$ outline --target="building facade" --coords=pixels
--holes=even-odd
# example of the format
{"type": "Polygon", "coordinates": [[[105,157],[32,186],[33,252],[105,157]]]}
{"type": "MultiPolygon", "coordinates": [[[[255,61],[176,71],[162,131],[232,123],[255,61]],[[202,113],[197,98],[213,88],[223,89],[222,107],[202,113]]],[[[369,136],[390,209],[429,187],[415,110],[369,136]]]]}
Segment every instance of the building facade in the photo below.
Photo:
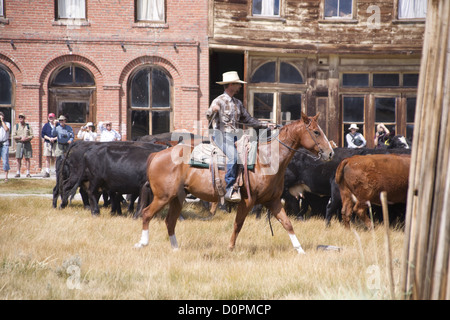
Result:
{"type": "MultiPolygon", "coordinates": [[[[195,132],[208,104],[209,88],[207,28],[208,5],[207,0],[117,0],[109,1],[87,0],[35,0],[31,2],[0,0],[0,108],[14,129],[19,113],[23,113],[34,132],[32,165],[34,174],[39,172],[43,165],[41,130],[50,112],[67,117],[76,134],[81,126],[90,120],[96,124],[101,121],[110,120],[114,129],[120,132],[123,140],[130,140],[138,136],[181,129],[195,132]]],[[[14,171],[14,141],[10,141],[11,166],[14,171]]]]}
{"type": "MultiPolygon", "coordinates": [[[[38,173],[43,164],[42,143],[39,133],[50,112],[66,116],[75,133],[87,122],[110,120],[126,141],[142,135],[178,130],[200,133],[206,128],[205,112],[212,100],[224,91],[217,83],[225,71],[236,70],[247,83],[239,96],[253,116],[282,124],[300,118],[300,110],[310,115],[320,112],[320,123],[326,134],[340,146],[345,146],[345,136],[351,123],[356,123],[372,148],[376,125],[382,123],[395,132],[411,138],[414,127],[414,113],[426,15],[426,0],[129,0],[34,0],[30,2],[7,0],[0,0],[0,109],[14,128],[19,113],[25,113],[34,132],[32,165],[34,173],[38,173]]],[[[12,171],[15,165],[14,157],[15,145],[11,140],[10,148],[12,171]]]]}
{"type": "Polygon", "coordinates": [[[368,142],[368,147],[373,147],[376,125],[383,122],[390,130],[411,138],[414,125],[414,113],[424,31],[427,0],[385,0],[373,1],[351,0],[257,0],[237,1],[216,0],[210,2],[209,43],[212,53],[212,60],[229,62],[233,67],[239,59],[240,73],[248,83],[242,97],[246,102],[247,107],[253,115],[282,124],[300,117],[300,110],[310,115],[320,112],[320,124],[327,136],[341,146],[345,146],[345,136],[351,123],[356,123],[368,142]]]}

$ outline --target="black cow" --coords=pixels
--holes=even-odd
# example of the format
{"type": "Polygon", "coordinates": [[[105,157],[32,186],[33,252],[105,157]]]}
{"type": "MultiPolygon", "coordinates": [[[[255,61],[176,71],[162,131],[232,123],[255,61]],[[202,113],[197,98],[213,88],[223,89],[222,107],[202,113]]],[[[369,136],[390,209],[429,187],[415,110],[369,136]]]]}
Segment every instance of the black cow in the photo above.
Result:
{"type": "Polygon", "coordinates": [[[74,145],[67,153],[62,172],[66,172],[65,179],[60,179],[60,187],[63,203],[67,203],[68,198],[74,194],[78,187],[88,190],[89,203],[92,214],[99,214],[98,199],[102,190],[107,190],[111,196],[112,206],[112,211],[116,210],[121,214],[120,202],[122,194],[131,194],[135,196],[131,199],[130,205],[134,204],[134,200],[138,197],[142,187],[147,180],[146,169],[147,158],[151,153],[163,150],[168,147],[163,145],[143,142],[139,142],[122,141],[120,142],[79,142],[78,146],[74,145]]]}

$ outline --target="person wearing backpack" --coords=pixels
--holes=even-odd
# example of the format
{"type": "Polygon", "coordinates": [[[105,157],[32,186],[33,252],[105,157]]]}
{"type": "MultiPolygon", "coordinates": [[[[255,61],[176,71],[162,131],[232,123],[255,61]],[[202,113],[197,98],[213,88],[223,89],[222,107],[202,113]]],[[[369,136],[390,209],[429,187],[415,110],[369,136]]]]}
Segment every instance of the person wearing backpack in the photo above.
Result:
{"type": "Polygon", "coordinates": [[[25,115],[21,112],[18,117],[20,121],[16,125],[13,137],[16,143],[16,153],[17,165],[18,163],[16,178],[20,177],[21,167],[22,163],[22,159],[25,158],[26,170],[26,177],[31,177],[30,172],[30,159],[32,156],[32,150],[31,141],[33,138],[33,131],[30,125],[25,122],[25,115]]]}

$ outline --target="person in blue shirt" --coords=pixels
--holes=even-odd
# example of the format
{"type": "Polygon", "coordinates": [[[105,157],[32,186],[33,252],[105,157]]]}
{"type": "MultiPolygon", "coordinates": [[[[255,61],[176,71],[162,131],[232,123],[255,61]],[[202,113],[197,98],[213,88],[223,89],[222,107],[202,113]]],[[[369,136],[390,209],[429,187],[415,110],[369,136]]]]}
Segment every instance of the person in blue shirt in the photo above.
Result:
{"type": "Polygon", "coordinates": [[[44,125],[41,131],[41,136],[44,140],[43,150],[43,154],[46,158],[46,171],[43,177],[50,177],[50,166],[53,159],[53,162],[55,158],[56,146],[56,142],[57,138],[52,135],[52,131],[55,126],[55,113],[48,113],[48,122],[44,124],[44,125]]]}
{"type": "Polygon", "coordinates": [[[67,150],[74,139],[74,135],[72,127],[66,124],[67,118],[61,114],[56,123],[58,124],[52,129],[52,135],[57,137],[57,143],[56,147],[55,156],[56,157],[62,156],[67,150]]]}

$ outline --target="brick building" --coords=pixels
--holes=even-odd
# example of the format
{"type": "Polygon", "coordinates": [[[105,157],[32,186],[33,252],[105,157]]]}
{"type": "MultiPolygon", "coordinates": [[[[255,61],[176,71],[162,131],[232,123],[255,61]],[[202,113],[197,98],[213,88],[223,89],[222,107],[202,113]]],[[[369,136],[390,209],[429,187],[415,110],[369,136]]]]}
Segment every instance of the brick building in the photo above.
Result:
{"type": "MultiPolygon", "coordinates": [[[[47,113],[54,112],[57,116],[64,114],[76,133],[88,120],[97,123],[104,120],[111,120],[113,127],[121,133],[123,140],[130,140],[136,136],[182,129],[195,132],[209,103],[209,72],[207,30],[208,0],[167,0],[163,1],[131,0],[100,1],[96,0],[34,0],[30,2],[7,0],[0,0],[0,108],[14,128],[19,113],[24,113],[35,134],[33,144],[32,173],[38,173],[43,164],[40,131],[47,120],[47,113]]],[[[14,156],[15,146],[13,141],[10,147],[11,170],[16,170],[14,156]]]]}

